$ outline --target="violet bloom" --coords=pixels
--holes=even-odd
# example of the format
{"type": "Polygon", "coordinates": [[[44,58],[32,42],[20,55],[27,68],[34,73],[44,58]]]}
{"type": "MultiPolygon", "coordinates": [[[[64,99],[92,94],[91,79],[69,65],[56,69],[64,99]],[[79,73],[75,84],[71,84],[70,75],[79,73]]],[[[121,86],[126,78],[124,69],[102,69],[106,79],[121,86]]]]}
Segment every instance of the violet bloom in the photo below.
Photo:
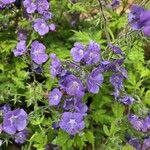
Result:
{"type": "Polygon", "coordinates": [[[140,17],[141,14],[144,10],[144,8],[140,6],[136,5],[133,5],[131,8],[131,12],[129,13],[128,18],[129,24],[130,24],[132,29],[135,30],[136,30],[140,29],[142,25],[141,26],[140,17]]]}
{"type": "Polygon", "coordinates": [[[142,25],[142,29],[144,33],[145,36],[150,36],[150,10],[145,10],[147,11],[142,12],[140,16],[140,21],[142,25]]]}
{"type": "Polygon", "coordinates": [[[49,100],[49,105],[52,106],[54,105],[55,106],[59,104],[62,97],[62,92],[58,89],[57,88],[53,89],[49,94],[49,98],[48,96],[49,100]]]}
{"type": "Polygon", "coordinates": [[[0,1],[4,4],[10,4],[16,1],[17,0],[2,0],[0,1]]]}
{"type": "Polygon", "coordinates": [[[61,62],[57,57],[55,53],[54,55],[53,52],[50,56],[51,60],[50,73],[53,77],[56,77],[57,75],[61,75],[63,71],[63,68],[61,62]]]}
{"type": "Polygon", "coordinates": [[[34,30],[40,34],[42,36],[48,33],[49,31],[49,27],[45,21],[44,19],[38,18],[34,21],[34,22],[33,26],[34,30]]]}
{"type": "Polygon", "coordinates": [[[49,9],[49,2],[46,0],[36,0],[35,2],[37,9],[38,13],[41,14],[42,14],[49,9]]]}
{"type": "Polygon", "coordinates": [[[23,55],[26,51],[27,49],[26,45],[26,41],[25,40],[21,40],[17,45],[15,49],[14,48],[13,52],[15,56],[19,56],[23,55]]]}
{"type": "Polygon", "coordinates": [[[82,103],[82,99],[81,98],[73,97],[69,99],[67,99],[65,100],[63,108],[66,110],[69,110],[77,112],[83,114],[81,115],[85,115],[88,109],[86,105],[82,103]]]}
{"type": "Polygon", "coordinates": [[[109,46],[111,49],[115,54],[119,54],[123,56],[124,56],[124,52],[117,46],[110,44],[109,45],[109,46]]]}
{"type": "Polygon", "coordinates": [[[98,93],[99,92],[99,88],[102,84],[104,79],[102,73],[101,75],[98,68],[97,68],[93,70],[89,75],[87,79],[87,87],[89,92],[94,93],[98,93]]]}
{"type": "Polygon", "coordinates": [[[119,101],[126,105],[129,105],[133,104],[134,100],[132,97],[128,96],[123,96],[125,97],[120,98],[119,101]]]}
{"type": "Polygon", "coordinates": [[[87,47],[87,50],[85,51],[84,58],[83,58],[85,63],[88,65],[95,64],[99,62],[100,60],[100,48],[99,44],[95,43],[97,42],[91,41],[87,47]]]}
{"type": "Polygon", "coordinates": [[[56,31],[56,25],[52,23],[52,24],[49,25],[49,30],[52,32],[56,31]]]}
{"type": "Polygon", "coordinates": [[[112,0],[111,7],[115,9],[116,8],[119,6],[120,2],[120,0],[112,0]]]}
{"type": "Polygon", "coordinates": [[[44,20],[47,20],[45,21],[52,19],[53,16],[51,12],[47,11],[44,11],[42,15],[44,20]]]}
{"type": "Polygon", "coordinates": [[[48,57],[48,56],[45,52],[46,47],[41,43],[37,41],[34,41],[31,45],[31,57],[33,61],[39,65],[45,63],[47,61],[48,57]]]}
{"type": "Polygon", "coordinates": [[[119,97],[120,95],[120,89],[119,91],[116,87],[114,91],[112,94],[114,97],[116,101],[119,97]]]}
{"type": "Polygon", "coordinates": [[[13,111],[9,111],[9,112],[5,114],[3,122],[3,129],[6,133],[10,134],[14,134],[18,131],[21,131],[25,129],[27,124],[27,113],[22,109],[17,109],[13,111]]]}
{"type": "Polygon", "coordinates": [[[116,68],[116,70],[115,71],[120,73],[123,77],[127,79],[128,78],[128,74],[126,69],[122,67],[117,65],[116,68]]]}
{"type": "Polygon", "coordinates": [[[150,116],[147,116],[144,120],[144,124],[146,125],[148,132],[150,129],[150,116]]]}
{"type": "Polygon", "coordinates": [[[30,14],[35,12],[36,8],[37,8],[35,3],[31,0],[24,0],[23,4],[26,9],[27,13],[29,13],[30,14]]]}
{"type": "Polygon", "coordinates": [[[68,133],[68,134],[73,135],[74,135],[80,132],[85,127],[83,119],[83,115],[82,115],[79,113],[64,112],[61,119],[59,124],[60,128],[68,133]]]}
{"type": "Polygon", "coordinates": [[[32,66],[32,70],[38,74],[42,74],[43,73],[43,69],[42,65],[39,65],[33,62],[32,66]]]}
{"type": "Polygon", "coordinates": [[[77,100],[73,97],[68,99],[67,98],[64,102],[64,106],[62,107],[66,110],[74,110],[75,106],[75,101],[77,100]]]}
{"type": "Polygon", "coordinates": [[[26,40],[27,38],[27,31],[25,30],[19,30],[18,33],[19,40],[26,40]]]}
{"type": "Polygon", "coordinates": [[[120,74],[113,74],[110,78],[110,82],[114,87],[116,89],[121,90],[123,87],[123,76],[120,74]]]}
{"type": "Polygon", "coordinates": [[[22,130],[24,131],[21,131],[15,134],[15,143],[20,144],[26,143],[25,142],[28,135],[28,131],[26,130],[22,130]]]}
{"type": "Polygon", "coordinates": [[[146,139],[145,139],[142,146],[142,150],[148,150],[150,147],[150,137],[146,139]]]}
{"type": "Polygon", "coordinates": [[[66,91],[68,95],[73,96],[79,97],[83,97],[85,93],[83,84],[82,83],[80,79],[75,76],[71,74],[72,75],[67,75],[64,79],[64,80],[60,82],[61,87],[66,91]]]}
{"type": "Polygon", "coordinates": [[[82,100],[79,98],[78,98],[75,105],[75,111],[78,113],[82,114],[84,117],[86,115],[88,108],[86,104],[82,103],[82,100]]]}
{"type": "Polygon", "coordinates": [[[147,132],[147,126],[144,121],[138,118],[138,116],[131,114],[130,114],[128,118],[129,121],[135,130],[136,129],[138,131],[147,132]]]}
{"type": "Polygon", "coordinates": [[[10,105],[6,104],[0,107],[0,113],[1,111],[4,116],[7,112],[11,111],[11,109],[10,105]]]}
{"type": "Polygon", "coordinates": [[[123,63],[125,58],[120,58],[122,59],[115,59],[111,61],[105,60],[101,61],[100,66],[98,67],[101,73],[102,72],[106,72],[110,71],[117,72],[115,71],[120,72],[119,70],[118,70],[123,63]]]}
{"type": "Polygon", "coordinates": [[[75,62],[79,62],[83,59],[85,50],[84,51],[85,47],[85,46],[77,42],[73,45],[75,46],[71,49],[71,54],[73,58],[73,59],[75,62]]]}
{"type": "Polygon", "coordinates": [[[132,138],[127,142],[137,150],[141,150],[141,146],[140,141],[136,138],[132,138]]]}
{"type": "Polygon", "coordinates": [[[6,6],[1,0],[0,3],[0,10],[4,9],[6,6]]]}

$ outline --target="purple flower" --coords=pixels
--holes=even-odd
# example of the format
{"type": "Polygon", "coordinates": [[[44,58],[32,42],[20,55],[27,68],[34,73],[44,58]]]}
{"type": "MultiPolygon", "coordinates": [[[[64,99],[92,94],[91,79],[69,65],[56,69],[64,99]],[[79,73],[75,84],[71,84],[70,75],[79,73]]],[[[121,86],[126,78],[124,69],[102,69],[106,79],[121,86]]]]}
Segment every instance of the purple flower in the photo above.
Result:
{"type": "Polygon", "coordinates": [[[97,42],[91,41],[87,47],[87,50],[85,51],[84,58],[84,62],[88,65],[95,64],[99,62],[100,60],[100,48],[99,44],[95,43],[97,42]]]}
{"type": "Polygon", "coordinates": [[[13,50],[14,55],[16,56],[20,56],[25,53],[27,49],[26,45],[26,41],[24,40],[22,40],[17,44],[16,49],[13,50]]]}
{"type": "Polygon", "coordinates": [[[150,26],[146,27],[144,27],[143,30],[144,35],[148,37],[150,37],[150,26]]]}
{"type": "Polygon", "coordinates": [[[131,114],[130,114],[128,118],[129,121],[135,130],[136,129],[138,131],[147,132],[147,126],[144,121],[138,118],[138,116],[131,114]]]}
{"type": "Polygon", "coordinates": [[[98,68],[97,68],[93,70],[89,75],[87,79],[87,87],[89,92],[94,93],[98,93],[99,92],[99,88],[102,84],[104,79],[102,74],[100,74],[100,72],[98,68]]]}
{"type": "Polygon", "coordinates": [[[27,38],[27,31],[25,30],[19,30],[18,33],[19,40],[26,40],[27,38]]]}
{"type": "Polygon", "coordinates": [[[36,0],[35,3],[36,4],[38,13],[42,14],[49,9],[49,4],[47,0],[36,0]]]}
{"type": "Polygon", "coordinates": [[[48,33],[49,31],[49,27],[45,21],[44,19],[39,18],[35,20],[34,23],[33,27],[36,32],[37,32],[42,36],[48,33]]]}
{"type": "Polygon", "coordinates": [[[10,4],[16,1],[17,0],[1,0],[3,4],[10,4]]]}
{"type": "Polygon", "coordinates": [[[56,88],[52,90],[49,94],[49,105],[51,106],[55,105],[54,106],[59,104],[60,101],[62,97],[62,92],[58,89],[56,88]]]}
{"type": "Polygon", "coordinates": [[[1,111],[4,116],[7,112],[11,111],[11,109],[10,105],[6,104],[0,107],[0,113],[1,111]]]}
{"type": "Polygon", "coordinates": [[[83,115],[83,116],[87,114],[86,113],[88,109],[87,105],[83,103],[82,104],[82,99],[78,98],[76,101],[75,107],[75,111],[83,115]]]}
{"type": "Polygon", "coordinates": [[[45,63],[47,61],[48,57],[48,56],[45,52],[46,47],[41,43],[37,41],[34,41],[31,45],[31,57],[33,61],[39,65],[45,63]]]}
{"type": "Polygon", "coordinates": [[[110,71],[117,72],[115,71],[120,72],[119,70],[121,65],[123,64],[124,60],[124,58],[120,58],[122,59],[115,59],[111,61],[105,60],[101,61],[101,63],[99,67],[98,67],[101,73],[102,72],[106,72],[110,71]]]}
{"type": "Polygon", "coordinates": [[[115,54],[119,54],[123,56],[124,56],[124,52],[118,47],[114,45],[110,44],[109,45],[109,46],[111,49],[115,54]]]}
{"type": "Polygon", "coordinates": [[[43,15],[43,19],[46,20],[52,19],[53,16],[51,12],[47,11],[44,11],[42,15],[43,15]]]}
{"type": "Polygon", "coordinates": [[[79,97],[83,97],[85,93],[83,84],[82,83],[80,79],[73,75],[67,75],[64,79],[64,80],[60,82],[61,87],[66,91],[68,95],[73,96],[79,97]]]}
{"type": "Polygon", "coordinates": [[[125,96],[121,98],[118,100],[126,105],[130,105],[133,104],[134,100],[132,97],[128,96],[125,96]]]}
{"type": "Polygon", "coordinates": [[[9,112],[5,114],[3,122],[3,128],[6,133],[11,134],[15,134],[17,130],[18,131],[21,131],[25,129],[27,124],[27,113],[22,109],[17,109],[13,111],[9,111],[9,112]]]}
{"type": "Polygon", "coordinates": [[[27,130],[23,130],[15,134],[15,143],[22,144],[25,142],[28,134],[28,131],[27,130]]]}
{"type": "Polygon", "coordinates": [[[76,98],[72,97],[73,98],[66,99],[64,102],[64,106],[62,107],[66,110],[74,110],[75,106],[75,104],[76,98]]]}
{"type": "Polygon", "coordinates": [[[116,87],[114,91],[112,94],[114,97],[116,101],[120,95],[120,89],[119,91],[116,87]]]}
{"type": "Polygon", "coordinates": [[[141,26],[140,17],[141,14],[144,10],[144,8],[140,6],[136,5],[133,5],[131,8],[131,12],[129,13],[128,18],[129,23],[131,26],[133,30],[137,30],[141,28],[142,24],[141,26]]]}
{"type": "Polygon", "coordinates": [[[4,9],[6,6],[1,0],[0,3],[0,10],[4,9]]]}
{"type": "Polygon", "coordinates": [[[84,127],[83,115],[82,115],[79,113],[64,112],[60,121],[60,124],[59,125],[61,129],[65,131],[69,134],[71,135],[75,135],[75,134],[80,132],[84,127]]]}
{"type": "Polygon", "coordinates": [[[52,24],[49,25],[49,30],[53,32],[56,31],[56,25],[52,23],[52,24]]]}
{"type": "Polygon", "coordinates": [[[64,72],[63,69],[61,62],[57,57],[55,53],[54,55],[53,52],[50,56],[51,60],[50,73],[53,77],[57,77],[55,76],[60,75],[64,72]]]}
{"type": "Polygon", "coordinates": [[[26,9],[27,13],[34,13],[36,9],[37,8],[35,3],[32,2],[32,0],[24,0],[23,4],[26,9]]]}
{"type": "Polygon", "coordinates": [[[142,25],[142,26],[146,27],[144,26],[150,26],[150,10],[144,10],[146,11],[142,11],[140,15],[140,21],[142,25]]]}
{"type": "Polygon", "coordinates": [[[116,8],[119,6],[120,2],[120,0],[112,0],[111,7],[115,9],[116,8]]]}
{"type": "Polygon", "coordinates": [[[121,90],[123,87],[123,76],[120,74],[115,74],[117,73],[113,74],[110,78],[110,82],[114,87],[116,89],[121,90]]]}
{"type": "Polygon", "coordinates": [[[145,139],[142,146],[142,150],[148,150],[150,147],[150,137],[146,139],[145,139]]]}
{"type": "Polygon", "coordinates": [[[144,121],[147,127],[147,131],[148,130],[150,129],[150,116],[147,116],[144,121]]]}
{"type": "Polygon", "coordinates": [[[71,49],[71,54],[73,58],[73,59],[75,62],[79,62],[83,59],[85,50],[84,51],[85,47],[85,46],[77,42],[73,45],[75,46],[71,49]]]}
{"type": "Polygon", "coordinates": [[[141,146],[140,141],[136,138],[132,138],[127,142],[134,147],[135,148],[137,149],[135,150],[141,150],[141,146]]]}
{"type": "Polygon", "coordinates": [[[122,67],[117,65],[116,68],[116,70],[115,71],[119,73],[125,78],[127,79],[128,78],[128,74],[126,69],[122,67]]]}
{"type": "Polygon", "coordinates": [[[142,12],[140,16],[140,21],[142,25],[142,28],[144,35],[149,37],[150,35],[150,10],[145,10],[147,11],[142,12]]]}
{"type": "Polygon", "coordinates": [[[82,103],[82,99],[81,98],[73,97],[65,100],[63,108],[66,110],[69,110],[77,112],[83,114],[81,115],[85,115],[87,111],[87,109],[88,109],[86,105],[82,103]]]}
{"type": "Polygon", "coordinates": [[[43,73],[43,69],[42,65],[39,65],[33,62],[32,66],[32,70],[38,74],[42,74],[43,73]]]}

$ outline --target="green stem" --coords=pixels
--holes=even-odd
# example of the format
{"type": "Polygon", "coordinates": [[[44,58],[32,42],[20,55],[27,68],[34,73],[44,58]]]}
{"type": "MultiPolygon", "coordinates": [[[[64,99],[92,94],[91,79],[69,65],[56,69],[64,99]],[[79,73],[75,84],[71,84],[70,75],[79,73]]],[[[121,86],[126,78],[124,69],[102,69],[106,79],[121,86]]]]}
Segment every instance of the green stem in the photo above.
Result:
{"type": "Polygon", "coordinates": [[[102,14],[102,16],[104,23],[104,29],[105,35],[107,39],[107,42],[110,43],[111,41],[109,34],[107,30],[107,22],[106,18],[104,14],[103,7],[101,1],[102,0],[98,0],[101,14],[102,14]]]}

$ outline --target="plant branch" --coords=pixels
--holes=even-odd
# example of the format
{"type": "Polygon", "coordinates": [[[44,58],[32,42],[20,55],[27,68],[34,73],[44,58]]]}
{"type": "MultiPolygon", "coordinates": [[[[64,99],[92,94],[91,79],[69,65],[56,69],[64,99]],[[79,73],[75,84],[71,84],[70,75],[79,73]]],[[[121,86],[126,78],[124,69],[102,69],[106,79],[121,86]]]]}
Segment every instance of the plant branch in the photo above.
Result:
{"type": "Polygon", "coordinates": [[[103,7],[101,1],[102,0],[98,0],[99,4],[100,12],[101,12],[104,23],[104,29],[105,35],[107,39],[107,42],[111,43],[110,42],[111,40],[110,39],[109,32],[108,34],[107,27],[107,20],[104,14],[103,7]]]}

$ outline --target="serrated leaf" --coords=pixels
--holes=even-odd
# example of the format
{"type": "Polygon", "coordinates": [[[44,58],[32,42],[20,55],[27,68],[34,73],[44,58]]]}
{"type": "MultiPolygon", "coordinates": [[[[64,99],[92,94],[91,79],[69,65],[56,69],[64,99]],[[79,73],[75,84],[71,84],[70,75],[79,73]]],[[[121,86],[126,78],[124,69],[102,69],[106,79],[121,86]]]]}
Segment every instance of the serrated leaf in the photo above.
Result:
{"type": "Polygon", "coordinates": [[[107,126],[105,125],[103,125],[103,130],[106,135],[109,136],[111,135],[109,130],[107,126]]]}

